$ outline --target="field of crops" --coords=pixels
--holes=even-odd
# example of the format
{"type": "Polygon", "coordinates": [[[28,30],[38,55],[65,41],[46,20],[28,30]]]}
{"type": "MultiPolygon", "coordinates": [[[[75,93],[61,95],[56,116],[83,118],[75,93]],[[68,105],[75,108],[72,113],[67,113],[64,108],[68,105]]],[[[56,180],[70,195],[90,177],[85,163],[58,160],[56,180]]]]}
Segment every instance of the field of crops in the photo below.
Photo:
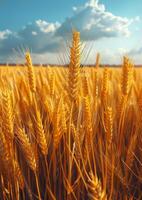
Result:
{"type": "Polygon", "coordinates": [[[49,200],[127,200],[142,199],[142,91],[142,68],[136,68],[130,59],[125,56],[121,68],[117,68],[99,67],[99,53],[96,60],[96,65],[91,67],[80,67],[80,34],[74,31],[70,57],[70,62],[69,67],[33,67],[31,57],[28,51],[25,56],[25,67],[7,67],[9,66],[0,67],[0,200],[26,200],[30,199],[49,200]]]}

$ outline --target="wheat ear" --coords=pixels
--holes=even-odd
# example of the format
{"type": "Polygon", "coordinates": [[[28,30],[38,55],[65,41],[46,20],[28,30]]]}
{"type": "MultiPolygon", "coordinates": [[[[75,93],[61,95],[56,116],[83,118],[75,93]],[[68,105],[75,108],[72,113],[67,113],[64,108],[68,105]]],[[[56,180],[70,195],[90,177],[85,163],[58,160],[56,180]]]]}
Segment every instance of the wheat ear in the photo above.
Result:
{"type": "Polygon", "coordinates": [[[32,60],[29,52],[27,52],[25,56],[26,58],[26,65],[28,70],[28,74],[29,84],[31,91],[34,92],[36,91],[35,76],[33,67],[32,62],[32,60]]]}
{"type": "Polygon", "coordinates": [[[27,163],[32,170],[35,171],[36,169],[36,164],[35,155],[34,155],[32,147],[28,137],[27,136],[23,129],[22,129],[18,127],[16,129],[16,136],[19,142],[20,146],[20,147],[22,150],[22,151],[27,163]]]}
{"type": "Polygon", "coordinates": [[[95,176],[94,175],[93,173],[90,173],[90,179],[88,181],[88,194],[89,200],[107,200],[107,197],[105,192],[102,188],[102,186],[100,180],[97,180],[99,179],[95,176]]]}

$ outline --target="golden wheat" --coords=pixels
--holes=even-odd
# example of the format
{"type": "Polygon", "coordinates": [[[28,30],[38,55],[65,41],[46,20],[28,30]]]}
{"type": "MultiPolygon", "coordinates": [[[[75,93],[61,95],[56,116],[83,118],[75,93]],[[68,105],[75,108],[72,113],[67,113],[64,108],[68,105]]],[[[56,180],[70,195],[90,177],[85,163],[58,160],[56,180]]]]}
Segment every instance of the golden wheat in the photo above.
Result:
{"type": "Polygon", "coordinates": [[[107,200],[142,199],[141,191],[142,185],[142,102],[142,88],[141,84],[142,78],[142,68],[135,68],[132,62],[128,57],[124,57],[122,68],[117,68],[101,67],[100,60],[100,55],[98,52],[94,66],[83,66],[81,69],[81,44],[79,32],[73,31],[73,35],[72,44],[70,48],[70,62],[68,66],[55,67],[34,66],[29,52],[25,54],[26,63],[25,67],[20,66],[12,67],[7,66],[0,68],[0,173],[0,199],[17,200],[31,199],[50,200],[88,200],[107,200]]]}

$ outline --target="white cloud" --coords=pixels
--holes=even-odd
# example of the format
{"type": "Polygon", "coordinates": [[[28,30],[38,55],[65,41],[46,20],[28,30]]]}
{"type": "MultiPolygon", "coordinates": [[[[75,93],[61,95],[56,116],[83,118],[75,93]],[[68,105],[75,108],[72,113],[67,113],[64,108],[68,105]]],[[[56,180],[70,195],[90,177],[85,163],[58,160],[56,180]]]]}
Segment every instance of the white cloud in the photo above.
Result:
{"type": "Polygon", "coordinates": [[[6,39],[6,38],[11,34],[13,33],[9,30],[7,29],[3,31],[0,31],[0,40],[6,39]]]}
{"type": "Polygon", "coordinates": [[[105,11],[105,7],[104,4],[100,4],[99,1],[99,0],[91,0],[87,2],[84,7],[87,8],[85,7],[90,7],[103,11],[105,11]]]}
{"type": "Polygon", "coordinates": [[[36,31],[32,31],[32,35],[36,36],[37,34],[37,32],[36,31]]]}
{"type": "Polygon", "coordinates": [[[59,36],[68,37],[71,33],[73,27],[81,32],[82,40],[87,41],[94,41],[104,37],[108,38],[109,37],[129,36],[130,34],[129,27],[133,22],[138,20],[139,18],[134,19],[130,19],[123,17],[119,16],[115,16],[115,15],[111,13],[106,11],[105,7],[102,3],[101,5],[98,0],[92,0],[88,2],[83,6],[73,8],[75,14],[71,17],[66,19],[64,23],[57,29],[57,31],[56,35],[61,35],[59,36]]]}
{"type": "Polygon", "coordinates": [[[36,23],[38,27],[39,27],[42,32],[47,33],[55,32],[57,28],[61,27],[60,26],[60,23],[58,22],[54,23],[50,23],[46,21],[42,20],[37,20],[36,23]]]}
{"type": "Polygon", "coordinates": [[[62,39],[61,37],[54,36],[55,33],[57,28],[59,27],[59,23],[54,23],[56,24],[47,22],[47,21],[38,20],[32,23],[29,23],[20,30],[16,32],[12,32],[8,30],[0,32],[0,38],[2,38],[3,39],[0,44],[0,51],[2,52],[1,54],[2,56],[11,54],[14,48],[15,50],[22,46],[26,47],[32,50],[32,52],[37,53],[41,53],[59,51],[57,50],[61,49],[62,39]]]}

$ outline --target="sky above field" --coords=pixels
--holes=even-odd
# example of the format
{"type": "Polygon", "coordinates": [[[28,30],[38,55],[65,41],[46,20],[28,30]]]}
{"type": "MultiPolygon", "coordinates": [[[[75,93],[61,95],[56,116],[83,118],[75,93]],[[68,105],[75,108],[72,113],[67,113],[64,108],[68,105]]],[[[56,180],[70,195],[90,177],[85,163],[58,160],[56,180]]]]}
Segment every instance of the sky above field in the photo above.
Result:
{"type": "Polygon", "coordinates": [[[118,64],[122,62],[122,56],[127,55],[134,60],[136,64],[142,63],[142,5],[141,0],[64,0],[43,0],[39,1],[31,0],[0,0],[0,62],[23,62],[24,53],[28,48],[32,53],[33,61],[36,63],[53,63],[64,64],[69,61],[69,49],[72,30],[77,29],[81,34],[81,39],[84,49],[81,59],[82,63],[94,64],[95,62],[96,53],[100,51],[101,57],[101,62],[107,64],[118,64]]]}

